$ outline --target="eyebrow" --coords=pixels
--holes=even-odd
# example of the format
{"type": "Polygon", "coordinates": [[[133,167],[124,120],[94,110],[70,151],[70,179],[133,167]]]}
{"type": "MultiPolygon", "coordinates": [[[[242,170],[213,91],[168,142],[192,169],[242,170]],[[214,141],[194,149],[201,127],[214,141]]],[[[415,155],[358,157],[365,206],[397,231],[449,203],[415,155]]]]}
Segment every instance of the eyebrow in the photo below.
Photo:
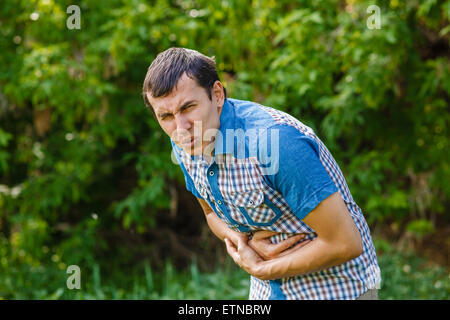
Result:
{"type": "MultiPolygon", "coordinates": [[[[196,100],[191,100],[184,102],[177,110],[177,111],[191,104],[196,103],[196,100]]],[[[161,118],[172,114],[168,112],[164,112],[166,113],[159,114],[157,115],[161,118]]]]}

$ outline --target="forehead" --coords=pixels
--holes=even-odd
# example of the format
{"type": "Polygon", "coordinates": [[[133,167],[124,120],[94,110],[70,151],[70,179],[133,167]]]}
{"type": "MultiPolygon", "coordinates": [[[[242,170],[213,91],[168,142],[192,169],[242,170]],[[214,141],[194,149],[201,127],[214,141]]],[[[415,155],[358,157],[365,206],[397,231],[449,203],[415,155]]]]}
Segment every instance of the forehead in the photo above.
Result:
{"type": "Polygon", "coordinates": [[[180,78],[177,83],[174,87],[171,93],[166,96],[154,98],[149,92],[146,93],[147,97],[153,108],[155,112],[162,111],[174,111],[178,107],[184,102],[188,100],[198,100],[204,98],[206,94],[205,90],[200,86],[199,86],[195,80],[190,78],[184,73],[180,78]]]}

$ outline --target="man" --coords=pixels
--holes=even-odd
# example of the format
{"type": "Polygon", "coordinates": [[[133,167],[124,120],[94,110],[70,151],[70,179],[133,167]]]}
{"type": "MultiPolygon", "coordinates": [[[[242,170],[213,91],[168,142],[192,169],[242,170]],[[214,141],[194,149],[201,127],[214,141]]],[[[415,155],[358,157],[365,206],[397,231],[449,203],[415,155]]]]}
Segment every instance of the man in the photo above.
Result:
{"type": "Polygon", "coordinates": [[[379,268],[369,229],[361,212],[351,195],[340,169],[327,149],[311,129],[286,113],[251,102],[226,98],[226,91],[218,77],[214,60],[196,51],[182,48],[171,48],[159,54],[149,67],[143,86],[143,96],[146,104],[154,114],[162,129],[171,139],[174,154],[184,174],[187,189],[196,196],[205,214],[208,225],[214,234],[226,243],[227,251],[237,264],[251,275],[250,299],[377,299],[376,285],[380,280],[379,268]]]}

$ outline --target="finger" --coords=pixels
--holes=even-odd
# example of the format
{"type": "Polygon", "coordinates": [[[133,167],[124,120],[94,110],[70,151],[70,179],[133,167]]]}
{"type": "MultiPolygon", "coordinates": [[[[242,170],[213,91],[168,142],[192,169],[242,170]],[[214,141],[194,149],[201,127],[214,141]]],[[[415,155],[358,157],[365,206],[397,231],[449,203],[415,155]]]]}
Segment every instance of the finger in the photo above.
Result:
{"type": "Polygon", "coordinates": [[[238,257],[238,252],[236,248],[233,244],[229,239],[225,238],[224,240],[225,242],[227,251],[230,256],[231,256],[235,262],[238,257]]]}
{"type": "Polygon", "coordinates": [[[287,249],[296,243],[300,240],[304,238],[306,236],[303,234],[298,234],[300,235],[295,235],[284,240],[274,245],[274,249],[276,252],[280,252],[285,250],[287,249]]]}
{"type": "Polygon", "coordinates": [[[249,241],[248,244],[251,248],[257,252],[259,256],[266,260],[268,260],[277,256],[282,252],[290,247],[302,239],[307,235],[305,234],[297,234],[286,239],[277,244],[273,244],[269,239],[258,239],[260,240],[254,238],[249,241]]]}
{"type": "Polygon", "coordinates": [[[237,253],[236,247],[235,246],[232,242],[232,241],[227,238],[224,238],[224,241],[226,245],[227,251],[230,253],[237,253]]]}
{"type": "Polygon", "coordinates": [[[253,239],[249,240],[247,245],[254,251],[262,258],[265,260],[269,260],[271,256],[270,257],[271,244],[270,240],[256,240],[253,239]]]}
{"type": "Polygon", "coordinates": [[[238,241],[237,247],[237,251],[240,255],[242,251],[248,247],[247,243],[242,240],[244,239],[239,238],[238,241]]]}
{"type": "Polygon", "coordinates": [[[278,256],[281,257],[291,253],[303,247],[312,241],[313,240],[306,240],[300,243],[299,243],[293,247],[280,253],[278,256]]]}
{"type": "Polygon", "coordinates": [[[253,234],[253,238],[251,238],[257,240],[261,239],[264,239],[272,236],[276,234],[277,234],[277,232],[266,230],[260,230],[262,231],[258,231],[253,234]]]}
{"type": "Polygon", "coordinates": [[[225,238],[224,240],[226,245],[227,251],[228,253],[234,261],[239,267],[241,267],[239,254],[233,244],[229,239],[225,238]]]}

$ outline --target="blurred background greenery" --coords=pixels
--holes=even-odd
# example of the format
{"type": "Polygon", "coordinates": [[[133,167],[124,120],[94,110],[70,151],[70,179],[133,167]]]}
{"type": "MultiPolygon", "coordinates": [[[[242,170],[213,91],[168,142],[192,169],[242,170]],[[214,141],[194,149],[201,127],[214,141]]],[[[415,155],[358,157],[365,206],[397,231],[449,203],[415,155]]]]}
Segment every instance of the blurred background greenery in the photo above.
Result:
{"type": "Polygon", "coordinates": [[[181,171],[170,159],[170,143],[142,101],[141,88],[147,68],[158,52],[173,46],[192,48],[216,58],[218,70],[230,97],[255,101],[289,112],[314,129],[331,151],[341,167],[355,199],[363,211],[373,234],[382,272],[380,299],[446,299],[450,297],[449,258],[449,220],[450,170],[449,166],[450,26],[450,1],[429,0],[389,1],[329,0],[325,1],[157,0],[66,1],[58,0],[2,0],[0,11],[0,299],[247,299],[249,277],[227,258],[223,245],[209,232],[200,209],[193,196],[185,190],[181,171]],[[68,290],[66,268],[73,264],[81,267],[81,290],[68,290]],[[68,5],[77,4],[81,10],[81,29],[69,30],[66,25],[68,5]],[[369,28],[367,21],[373,14],[366,9],[373,3],[380,7],[381,29],[369,28]]]}

